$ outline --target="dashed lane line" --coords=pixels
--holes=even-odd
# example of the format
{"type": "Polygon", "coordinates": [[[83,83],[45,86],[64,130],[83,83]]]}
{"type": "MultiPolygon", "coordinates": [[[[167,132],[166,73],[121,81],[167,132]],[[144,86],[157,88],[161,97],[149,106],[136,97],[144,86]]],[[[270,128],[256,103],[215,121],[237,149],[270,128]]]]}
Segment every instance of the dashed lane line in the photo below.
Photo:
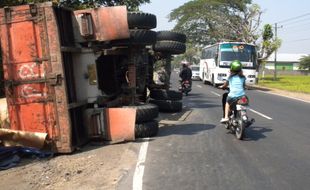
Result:
{"type": "MultiPolygon", "coordinates": [[[[251,111],[252,111],[252,112],[257,114],[269,120],[272,120],[272,118],[264,114],[249,108],[247,109],[251,111]]],[[[221,95],[213,91],[211,91],[211,93],[219,97],[221,96],[221,95]]]]}
{"type": "Polygon", "coordinates": [[[219,97],[221,96],[221,95],[213,91],[211,91],[211,93],[219,97]]]}
{"type": "Polygon", "coordinates": [[[272,120],[272,118],[268,116],[266,116],[266,115],[252,109],[248,108],[248,110],[261,116],[269,120],[272,120]]]}

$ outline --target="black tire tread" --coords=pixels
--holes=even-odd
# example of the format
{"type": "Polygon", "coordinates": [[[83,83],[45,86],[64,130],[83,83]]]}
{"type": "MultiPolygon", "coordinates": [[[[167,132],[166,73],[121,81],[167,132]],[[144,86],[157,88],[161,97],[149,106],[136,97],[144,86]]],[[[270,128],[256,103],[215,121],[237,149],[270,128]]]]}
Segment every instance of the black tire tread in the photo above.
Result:
{"type": "Polygon", "coordinates": [[[128,12],[127,15],[128,25],[129,29],[151,29],[156,28],[157,24],[156,16],[152,14],[148,13],[138,12],[128,12]]]}
{"type": "Polygon", "coordinates": [[[158,117],[159,113],[159,109],[157,105],[153,104],[140,104],[142,105],[130,106],[126,106],[124,107],[135,108],[136,110],[136,123],[139,124],[145,122],[150,121],[157,117],[158,117]]]}
{"type": "Polygon", "coordinates": [[[181,33],[169,31],[158,31],[157,34],[157,41],[175,41],[183,43],[186,43],[186,35],[181,33]]]}
{"type": "Polygon", "coordinates": [[[151,121],[135,125],[135,138],[142,138],[153,137],[157,135],[159,128],[159,126],[158,121],[153,120],[151,121]]]}
{"type": "Polygon", "coordinates": [[[129,39],[125,39],[112,41],[112,45],[152,45],[156,43],[156,33],[155,31],[140,29],[134,29],[130,30],[130,37],[129,39]]]}
{"type": "Polygon", "coordinates": [[[186,49],[186,45],[183,43],[178,42],[174,41],[157,41],[155,45],[153,46],[153,50],[157,52],[163,52],[173,54],[180,54],[185,53],[186,49]]]}
{"type": "Polygon", "coordinates": [[[158,106],[160,112],[171,112],[173,113],[182,111],[182,108],[183,106],[181,101],[162,100],[156,100],[152,99],[151,101],[150,99],[150,103],[155,104],[158,106]]]}
{"type": "Polygon", "coordinates": [[[177,91],[170,90],[154,89],[155,90],[151,90],[150,95],[151,98],[157,100],[174,100],[172,101],[182,100],[182,93],[177,91]]]}

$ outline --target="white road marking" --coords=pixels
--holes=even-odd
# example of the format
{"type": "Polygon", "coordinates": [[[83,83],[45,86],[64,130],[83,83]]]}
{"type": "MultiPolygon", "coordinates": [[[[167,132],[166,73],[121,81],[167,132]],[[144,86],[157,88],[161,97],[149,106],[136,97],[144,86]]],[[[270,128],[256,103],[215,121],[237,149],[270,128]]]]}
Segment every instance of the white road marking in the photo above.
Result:
{"type": "Polygon", "coordinates": [[[304,100],[298,98],[287,96],[282,94],[278,94],[271,92],[267,92],[260,90],[257,91],[267,94],[270,94],[284,97],[296,100],[301,101],[306,103],[310,103],[310,101],[304,100]]]}
{"type": "Polygon", "coordinates": [[[202,88],[202,86],[201,85],[197,85],[197,87],[202,88]]]}
{"type": "Polygon", "coordinates": [[[221,95],[213,91],[211,91],[211,93],[219,97],[221,96],[221,95]]]}
{"type": "Polygon", "coordinates": [[[136,165],[135,171],[133,179],[133,185],[132,189],[135,190],[142,190],[143,182],[143,177],[144,173],[145,163],[147,152],[149,142],[149,138],[145,138],[146,142],[143,142],[143,144],[141,146],[139,153],[138,161],[136,165]]]}
{"type": "Polygon", "coordinates": [[[272,120],[272,118],[261,113],[252,109],[248,108],[248,110],[252,111],[252,112],[257,114],[267,119],[272,120]]]}
{"type": "MultiPolygon", "coordinates": [[[[266,115],[252,109],[248,108],[248,110],[252,111],[252,112],[257,114],[267,119],[272,120],[272,118],[268,116],[266,116],[266,115]]],[[[210,92],[215,95],[220,97],[221,95],[213,91],[210,92]]]]}

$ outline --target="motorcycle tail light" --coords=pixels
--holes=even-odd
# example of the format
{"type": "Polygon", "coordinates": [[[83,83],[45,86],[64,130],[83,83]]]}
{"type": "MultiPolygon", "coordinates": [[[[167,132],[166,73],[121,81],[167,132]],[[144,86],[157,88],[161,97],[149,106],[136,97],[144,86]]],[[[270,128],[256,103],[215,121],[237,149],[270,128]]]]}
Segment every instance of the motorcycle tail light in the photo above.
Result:
{"type": "Polygon", "coordinates": [[[248,105],[249,104],[249,100],[248,100],[247,96],[243,96],[242,98],[238,100],[238,104],[244,105],[248,105]]]}

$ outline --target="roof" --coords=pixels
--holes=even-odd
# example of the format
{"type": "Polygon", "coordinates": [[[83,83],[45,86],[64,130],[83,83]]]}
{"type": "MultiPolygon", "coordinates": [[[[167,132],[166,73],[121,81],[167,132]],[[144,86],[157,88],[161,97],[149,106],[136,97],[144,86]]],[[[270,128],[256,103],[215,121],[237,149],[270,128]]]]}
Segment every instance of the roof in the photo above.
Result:
{"type": "Polygon", "coordinates": [[[209,45],[208,45],[202,48],[204,49],[214,46],[224,44],[240,44],[247,45],[256,46],[256,45],[252,43],[248,43],[240,41],[241,42],[235,41],[221,41],[223,42],[219,42],[209,45]]]}
{"type": "MultiPolygon", "coordinates": [[[[304,56],[308,56],[308,54],[297,54],[281,53],[277,53],[277,62],[300,62],[300,59],[304,56]]],[[[274,62],[274,52],[267,60],[267,62],[274,62]]]]}

